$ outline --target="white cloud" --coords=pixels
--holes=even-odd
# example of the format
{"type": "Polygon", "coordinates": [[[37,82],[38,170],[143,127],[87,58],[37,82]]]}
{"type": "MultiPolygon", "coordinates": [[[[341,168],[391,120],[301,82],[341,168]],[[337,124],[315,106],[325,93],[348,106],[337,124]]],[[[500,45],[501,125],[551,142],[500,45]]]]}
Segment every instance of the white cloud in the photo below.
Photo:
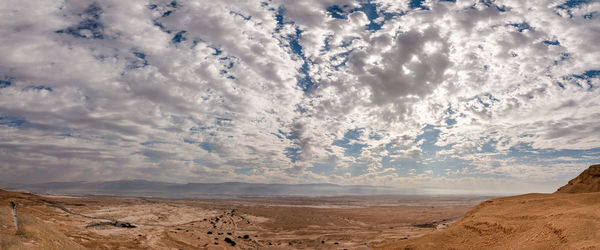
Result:
{"type": "Polygon", "coordinates": [[[466,188],[459,180],[487,178],[501,184],[529,176],[548,185],[567,178],[578,165],[600,159],[596,152],[600,145],[598,76],[600,44],[599,3],[585,3],[565,9],[561,1],[423,2],[428,9],[411,9],[408,1],[375,1],[369,6],[357,1],[194,2],[190,1],[55,1],[3,1],[0,6],[0,66],[0,124],[2,181],[88,180],[138,178],[172,181],[330,182],[397,185],[403,187],[441,187],[443,182],[454,183],[449,187],[466,188]],[[308,78],[315,85],[304,91],[297,81],[308,78]],[[343,11],[336,16],[326,10],[335,4],[343,11]],[[318,172],[313,164],[324,164],[327,171],[318,172]],[[531,154],[541,154],[547,159],[531,160],[531,154]]]}

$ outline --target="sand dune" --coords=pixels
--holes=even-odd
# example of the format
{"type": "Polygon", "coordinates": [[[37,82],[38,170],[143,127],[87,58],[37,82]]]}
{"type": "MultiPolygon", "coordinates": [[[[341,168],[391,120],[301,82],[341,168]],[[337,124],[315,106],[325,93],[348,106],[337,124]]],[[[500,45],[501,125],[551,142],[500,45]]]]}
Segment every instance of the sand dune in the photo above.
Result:
{"type": "Polygon", "coordinates": [[[600,249],[600,195],[598,183],[600,183],[600,165],[594,165],[553,194],[529,194],[495,199],[483,202],[470,211],[457,222],[446,229],[415,238],[383,244],[376,247],[378,249],[600,249]]]}

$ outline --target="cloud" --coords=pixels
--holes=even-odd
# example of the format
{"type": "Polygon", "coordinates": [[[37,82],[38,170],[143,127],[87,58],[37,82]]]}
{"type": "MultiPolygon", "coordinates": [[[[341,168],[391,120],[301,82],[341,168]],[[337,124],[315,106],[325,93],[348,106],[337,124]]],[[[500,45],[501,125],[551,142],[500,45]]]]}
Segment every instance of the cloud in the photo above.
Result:
{"type": "Polygon", "coordinates": [[[30,0],[1,2],[0,14],[5,17],[0,26],[0,157],[3,161],[0,183],[137,178],[178,182],[244,181],[253,182],[331,182],[343,184],[382,184],[408,188],[485,188],[486,183],[509,183],[530,179],[536,183],[523,188],[552,191],[550,187],[567,179],[598,158],[600,66],[598,62],[599,41],[598,2],[532,1],[423,1],[419,6],[405,1],[253,1],[196,3],[192,1],[75,1],[53,2],[30,0]]]}

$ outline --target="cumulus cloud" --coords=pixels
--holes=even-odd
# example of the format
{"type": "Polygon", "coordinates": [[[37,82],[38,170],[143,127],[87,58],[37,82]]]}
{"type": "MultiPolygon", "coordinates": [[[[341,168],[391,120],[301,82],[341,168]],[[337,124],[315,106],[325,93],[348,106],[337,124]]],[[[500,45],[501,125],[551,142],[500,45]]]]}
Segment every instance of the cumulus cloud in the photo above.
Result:
{"type": "Polygon", "coordinates": [[[61,1],[9,1],[0,2],[0,116],[1,183],[79,180],[109,180],[135,178],[177,182],[245,181],[252,182],[324,182],[390,185],[402,188],[448,188],[498,191],[502,185],[527,180],[534,182],[521,188],[538,191],[552,191],[553,186],[572,177],[588,164],[600,159],[600,97],[600,53],[599,3],[594,1],[370,1],[243,1],[221,2],[165,1],[61,1]]]}

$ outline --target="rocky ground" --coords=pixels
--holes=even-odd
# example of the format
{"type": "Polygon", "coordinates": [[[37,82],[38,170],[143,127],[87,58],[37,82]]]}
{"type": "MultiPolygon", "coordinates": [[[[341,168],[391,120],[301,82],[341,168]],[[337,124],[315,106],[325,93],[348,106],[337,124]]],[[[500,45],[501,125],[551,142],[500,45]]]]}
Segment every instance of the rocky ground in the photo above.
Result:
{"type": "Polygon", "coordinates": [[[339,197],[315,198],[269,198],[180,200],[143,198],[42,196],[15,192],[0,191],[0,246],[4,249],[68,249],[85,248],[114,249],[281,249],[367,249],[377,245],[415,237],[445,228],[486,197],[447,196],[443,197],[411,196],[339,197]],[[9,201],[17,201],[20,229],[16,232],[9,201]]]}

